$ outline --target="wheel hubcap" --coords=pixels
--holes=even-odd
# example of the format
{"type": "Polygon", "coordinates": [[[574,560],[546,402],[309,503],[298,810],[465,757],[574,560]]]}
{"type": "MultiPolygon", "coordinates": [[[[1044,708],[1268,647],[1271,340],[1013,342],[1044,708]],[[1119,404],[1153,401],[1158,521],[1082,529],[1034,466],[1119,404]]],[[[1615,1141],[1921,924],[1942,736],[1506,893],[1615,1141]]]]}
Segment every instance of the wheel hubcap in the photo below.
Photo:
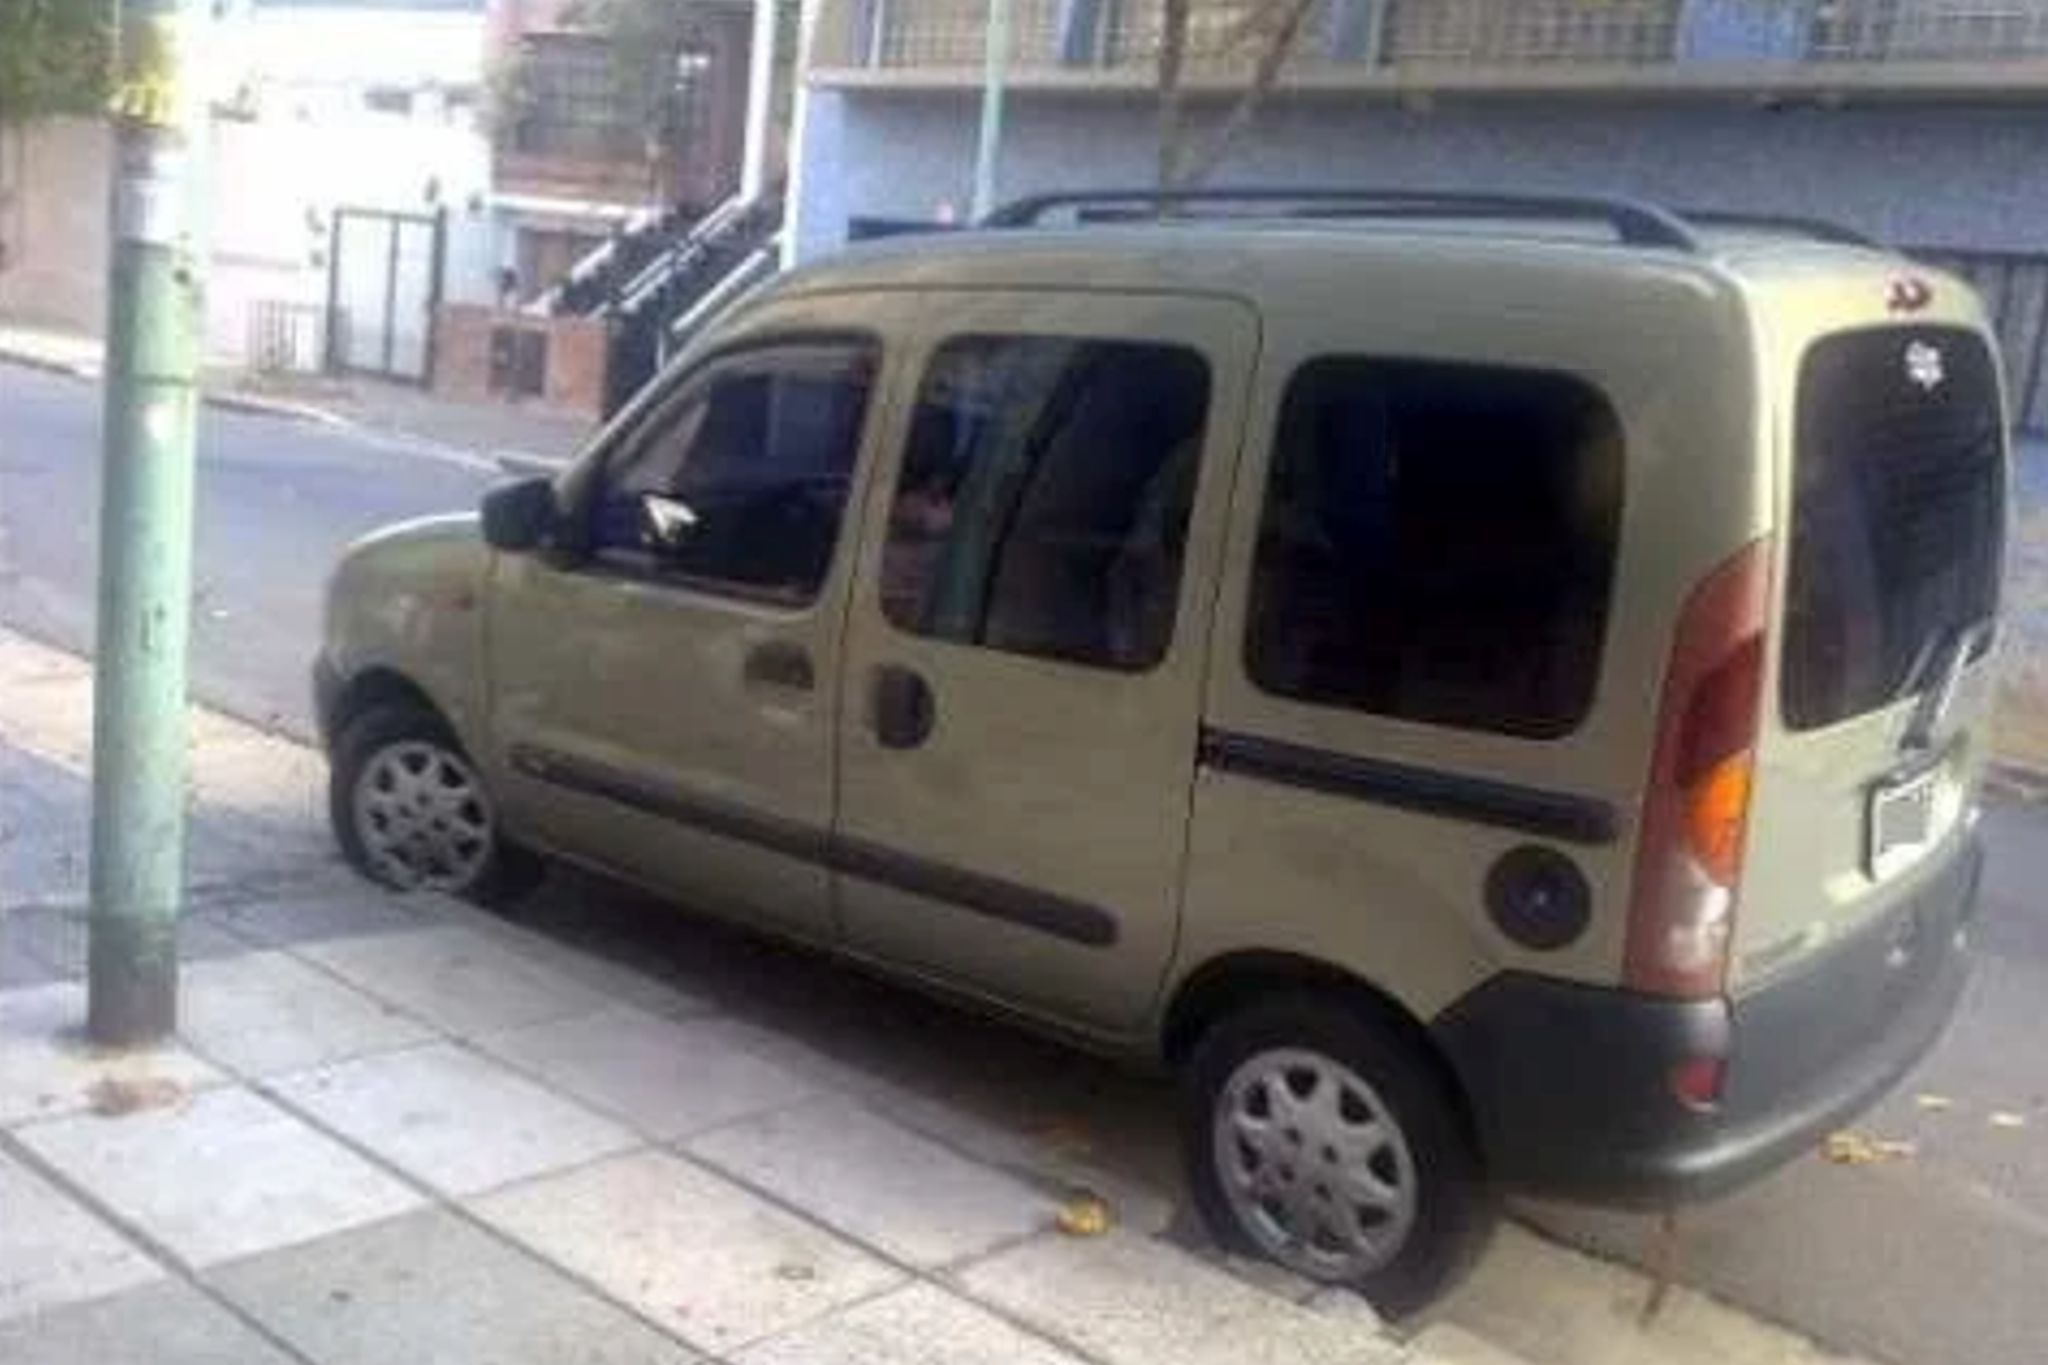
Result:
{"type": "Polygon", "coordinates": [[[357,833],[374,868],[397,887],[464,891],[479,878],[492,852],[494,837],[492,814],[479,779],[462,756],[439,744],[415,740],[396,742],[375,752],[365,764],[353,792],[353,813],[357,833]]]}
{"type": "Polygon", "coordinates": [[[1417,1181],[1405,1136],[1374,1088],[1353,1071],[1323,1054],[1299,1049],[1276,1049],[1251,1056],[1234,1071],[1221,1092],[1213,1123],[1214,1158],[1224,1192],[1239,1223],[1268,1256],[1318,1279],[1349,1280],[1387,1264],[1402,1248],[1414,1225],[1417,1181]]]}

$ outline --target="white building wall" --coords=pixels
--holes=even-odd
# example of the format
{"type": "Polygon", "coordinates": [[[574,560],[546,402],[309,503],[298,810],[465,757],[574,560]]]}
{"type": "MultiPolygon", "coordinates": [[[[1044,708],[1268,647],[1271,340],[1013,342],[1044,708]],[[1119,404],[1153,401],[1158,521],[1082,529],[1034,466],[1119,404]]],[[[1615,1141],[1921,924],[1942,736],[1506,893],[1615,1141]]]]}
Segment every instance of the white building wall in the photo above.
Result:
{"type": "MultiPolygon", "coordinates": [[[[207,210],[211,253],[207,274],[206,348],[212,363],[237,364],[248,360],[252,311],[261,303],[324,306],[328,285],[329,226],[335,208],[348,206],[417,213],[448,212],[443,294],[452,301],[489,302],[501,254],[488,208],[490,145],[480,120],[485,49],[482,5],[470,10],[293,6],[242,8],[216,26],[205,53],[205,80],[227,113],[216,118],[209,139],[207,210]],[[374,110],[367,97],[375,90],[406,92],[413,106],[406,114],[374,110]]],[[[91,333],[103,328],[109,137],[98,121],[65,119],[0,133],[0,238],[9,256],[0,274],[0,315],[91,333]]]]}

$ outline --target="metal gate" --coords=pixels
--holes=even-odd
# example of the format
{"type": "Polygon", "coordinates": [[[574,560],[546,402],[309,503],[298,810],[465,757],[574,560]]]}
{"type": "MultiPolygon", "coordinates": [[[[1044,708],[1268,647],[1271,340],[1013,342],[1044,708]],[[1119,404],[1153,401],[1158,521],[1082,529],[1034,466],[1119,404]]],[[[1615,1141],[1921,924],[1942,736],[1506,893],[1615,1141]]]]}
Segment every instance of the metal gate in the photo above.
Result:
{"type": "Polygon", "coordinates": [[[1951,248],[1910,248],[1910,255],[1968,278],[1984,300],[2000,340],[2008,386],[2008,401],[2015,430],[2029,436],[2048,436],[2048,254],[1951,248]]]}
{"type": "Polygon", "coordinates": [[[446,213],[412,214],[343,206],[334,211],[330,232],[327,355],[329,368],[425,385],[432,379],[434,320],[441,296],[446,213]]]}

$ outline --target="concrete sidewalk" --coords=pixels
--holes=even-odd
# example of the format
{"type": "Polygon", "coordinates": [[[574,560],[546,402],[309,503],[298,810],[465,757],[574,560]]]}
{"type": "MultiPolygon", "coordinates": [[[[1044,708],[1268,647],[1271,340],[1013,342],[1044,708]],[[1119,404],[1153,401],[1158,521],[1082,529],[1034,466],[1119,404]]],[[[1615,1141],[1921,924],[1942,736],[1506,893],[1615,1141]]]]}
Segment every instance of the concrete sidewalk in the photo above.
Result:
{"type": "Polygon", "coordinates": [[[884,1076],[730,1006],[753,981],[650,973],[442,898],[387,896],[350,878],[325,847],[318,756],[214,715],[195,716],[193,900],[184,929],[183,1023],[177,1044],[147,1055],[97,1056],[82,1046],[82,857],[91,676],[82,662],[0,631],[0,1348],[0,1363],[680,1361],[1166,1365],[1346,1362],[1481,1365],[1647,1362],[1805,1362],[1826,1358],[1815,1347],[1679,1289],[1652,1329],[1635,1325],[1641,1278],[1511,1230],[1441,1319],[1405,1341],[1381,1327],[1363,1302],[1191,1247],[1168,1194],[1118,1183],[1058,1141],[993,1126],[901,1075],[884,1076]],[[1081,1187],[1106,1197],[1117,1226],[1104,1237],[1067,1236],[1054,1223],[1081,1187]]]}

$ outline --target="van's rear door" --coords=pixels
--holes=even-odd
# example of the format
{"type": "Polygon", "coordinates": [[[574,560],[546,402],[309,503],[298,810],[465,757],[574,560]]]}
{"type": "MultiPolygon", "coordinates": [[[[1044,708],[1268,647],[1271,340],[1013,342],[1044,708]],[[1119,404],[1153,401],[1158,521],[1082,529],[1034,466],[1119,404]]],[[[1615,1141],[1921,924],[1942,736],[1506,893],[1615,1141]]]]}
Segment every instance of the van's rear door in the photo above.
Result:
{"type": "Polygon", "coordinates": [[[2006,451],[1996,354],[1983,329],[1958,315],[1952,321],[1872,325],[1808,337],[1797,359],[1781,475],[1774,695],[1768,696],[1734,941],[1733,984],[1739,995],[1882,917],[1948,861],[1981,764],[1992,692],[1989,667],[2005,525],[2006,451]]]}

